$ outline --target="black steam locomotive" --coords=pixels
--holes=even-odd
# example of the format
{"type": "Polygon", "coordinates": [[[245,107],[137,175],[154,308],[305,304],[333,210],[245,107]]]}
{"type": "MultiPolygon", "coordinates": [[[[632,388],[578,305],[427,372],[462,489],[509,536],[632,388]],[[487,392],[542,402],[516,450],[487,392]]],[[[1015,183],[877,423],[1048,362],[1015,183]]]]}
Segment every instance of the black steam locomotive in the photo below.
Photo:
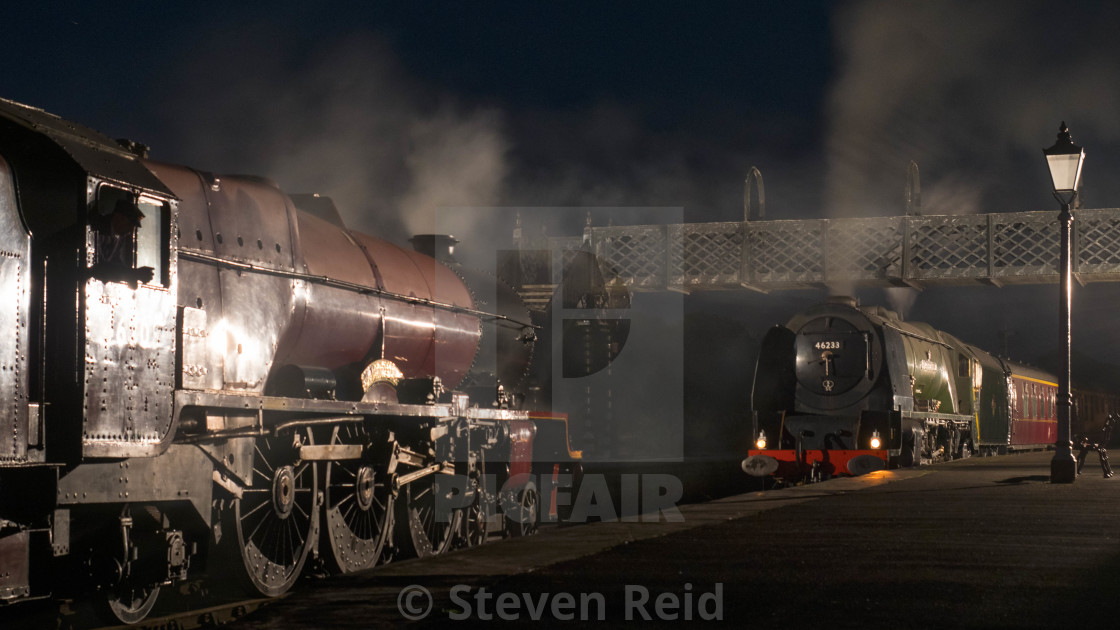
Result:
{"type": "Polygon", "coordinates": [[[507,534],[529,534],[552,502],[539,483],[578,476],[580,453],[569,447],[566,417],[524,404],[537,328],[518,295],[494,277],[457,264],[442,237],[417,237],[415,252],[346,228],[329,198],[287,194],[266,179],[227,177],[147,160],[146,147],[108,137],[34,108],[0,99],[0,393],[0,606],[76,590],[91,591],[120,622],[138,622],[149,613],[162,587],[200,575],[233,574],[252,592],[274,597],[288,591],[310,560],[337,573],[365,570],[392,553],[434,554],[484,540],[496,506],[507,534]]]}
{"type": "MultiPolygon", "coordinates": [[[[776,326],[764,338],[757,364],[753,395],[755,449],[750,450],[742,468],[752,475],[794,479],[819,479],[834,475],[856,475],[875,470],[969,457],[972,453],[993,454],[1011,450],[1044,448],[1056,442],[1057,377],[1039,369],[998,357],[923,323],[902,321],[897,314],[881,307],[859,306],[853,298],[837,297],[794,316],[786,326],[776,326]]],[[[1075,433],[1085,433],[1103,427],[1109,410],[1120,406],[1118,396],[1075,388],[1072,422],[1075,433]]]]}

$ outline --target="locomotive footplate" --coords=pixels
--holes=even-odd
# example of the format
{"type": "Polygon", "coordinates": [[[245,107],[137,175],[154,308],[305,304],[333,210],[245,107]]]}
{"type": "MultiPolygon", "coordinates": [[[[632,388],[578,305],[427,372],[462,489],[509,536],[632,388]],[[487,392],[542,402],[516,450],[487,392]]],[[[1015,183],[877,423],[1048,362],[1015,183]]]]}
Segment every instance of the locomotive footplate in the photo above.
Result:
{"type": "MultiPolygon", "coordinates": [[[[276,428],[264,426],[270,418],[284,418],[285,425],[315,424],[321,421],[332,423],[344,422],[347,417],[357,420],[363,416],[433,418],[463,417],[477,422],[522,420],[530,418],[528,411],[466,407],[457,399],[450,403],[416,404],[308,399],[208,391],[180,391],[175,394],[176,417],[190,407],[212,410],[223,410],[256,413],[262,416],[257,427],[245,427],[240,432],[249,435],[257,435],[276,428]],[[331,414],[334,418],[318,418],[317,414],[331,414]],[[301,418],[292,420],[298,414],[301,418]]],[[[221,433],[221,437],[232,437],[229,432],[221,433]]],[[[208,435],[216,432],[207,427],[208,435]]],[[[282,420],[272,420],[278,424],[282,420]]]]}

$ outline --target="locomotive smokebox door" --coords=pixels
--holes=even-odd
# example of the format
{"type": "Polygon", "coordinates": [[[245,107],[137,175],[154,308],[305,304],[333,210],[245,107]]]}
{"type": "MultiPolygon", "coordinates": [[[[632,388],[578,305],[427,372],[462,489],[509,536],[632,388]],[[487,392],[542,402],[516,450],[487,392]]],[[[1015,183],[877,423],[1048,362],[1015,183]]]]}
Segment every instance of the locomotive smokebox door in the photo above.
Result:
{"type": "Polygon", "coordinates": [[[837,317],[823,317],[811,321],[802,328],[796,342],[797,368],[798,382],[808,391],[820,396],[833,396],[846,393],[866,378],[870,379],[872,372],[870,353],[866,339],[858,328],[849,322],[837,317]]]}
{"type": "Polygon", "coordinates": [[[171,428],[173,391],[175,386],[176,302],[173,262],[169,254],[172,243],[170,201],[92,181],[87,234],[87,273],[82,292],[84,312],[84,402],[86,413],[82,442],[84,457],[128,457],[158,454],[171,428]]]}

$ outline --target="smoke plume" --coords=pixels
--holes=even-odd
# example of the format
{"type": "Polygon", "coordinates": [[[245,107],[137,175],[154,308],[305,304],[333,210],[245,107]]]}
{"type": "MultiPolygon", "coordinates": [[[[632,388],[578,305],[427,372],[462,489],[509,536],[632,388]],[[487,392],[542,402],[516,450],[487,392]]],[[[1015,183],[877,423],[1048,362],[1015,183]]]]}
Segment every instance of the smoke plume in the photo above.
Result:
{"type": "MultiPolygon", "coordinates": [[[[289,192],[318,192],[333,198],[349,227],[401,242],[413,233],[435,231],[435,208],[446,205],[487,206],[497,203],[506,177],[508,142],[503,131],[504,117],[497,109],[464,104],[452,93],[419,82],[402,71],[390,49],[378,37],[357,34],[299,59],[293,50],[268,51],[256,45],[240,49],[229,43],[214,49],[215,60],[200,63],[194,58],[175,102],[172,124],[183,131],[186,163],[206,170],[266,174],[289,192]]],[[[267,39],[267,26],[260,31],[251,40],[267,39]]]]}
{"type": "Polygon", "coordinates": [[[1120,83],[1101,79],[1120,74],[1120,57],[1109,33],[1119,16],[1115,6],[1101,5],[1071,7],[1019,2],[925,2],[870,0],[839,7],[833,21],[838,72],[828,102],[829,124],[826,205],[833,216],[902,215],[906,167],[911,159],[920,165],[922,177],[923,214],[956,214],[1049,208],[1048,181],[1040,150],[1054,141],[1059,122],[1067,120],[1075,138],[1089,146],[1086,170],[1091,198],[1115,199],[1120,187],[1091,174],[1105,171],[1120,137],[1120,83]]]}

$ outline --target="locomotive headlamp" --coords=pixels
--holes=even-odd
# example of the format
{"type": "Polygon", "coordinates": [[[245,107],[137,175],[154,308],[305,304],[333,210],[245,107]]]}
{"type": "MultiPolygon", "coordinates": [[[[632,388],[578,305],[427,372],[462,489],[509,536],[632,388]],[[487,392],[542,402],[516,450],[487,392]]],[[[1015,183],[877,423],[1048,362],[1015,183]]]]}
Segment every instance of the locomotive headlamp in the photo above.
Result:
{"type": "Polygon", "coordinates": [[[874,430],[871,436],[870,441],[870,445],[871,449],[879,449],[881,446],[881,438],[878,430],[874,430]]]}
{"type": "Polygon", "coordinates": [[[756,441],[756,447],[761,450],[766,448],[767,443],[767,439],[764,431],[760,431],[760,432],[756,441]]]}
{"type": "Polygon", "coordinates": [[[1083,148],[1073,144],[1069,130],[1063,120],[1055,144],[1047,149],[1043,149],[1052,178],[1055,195],[1068,194],[1075,197],[1079,184],[1085,153],[1083,148]]]}

